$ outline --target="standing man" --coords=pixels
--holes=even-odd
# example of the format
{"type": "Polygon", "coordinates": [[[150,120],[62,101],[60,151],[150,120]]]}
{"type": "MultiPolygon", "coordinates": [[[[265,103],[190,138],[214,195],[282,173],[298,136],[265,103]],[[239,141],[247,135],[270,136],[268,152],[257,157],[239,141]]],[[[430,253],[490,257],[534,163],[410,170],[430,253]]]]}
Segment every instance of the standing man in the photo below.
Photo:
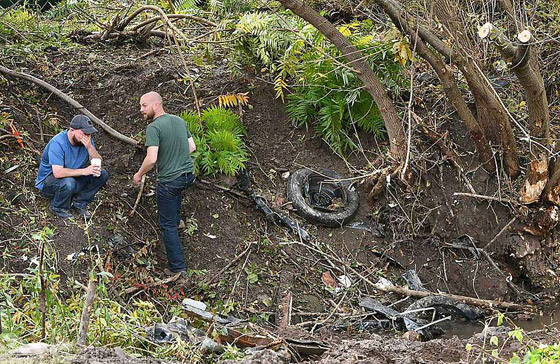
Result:
{"type": "Polygon", "coordinates": [[[157,171],[158,183],[156,191],[156,198],[159,216],[159,221],[167,254],[169,268],[164,270],[165,274],[186,273],[186,267],[179,238],[178,229],[182,196],[182,191],[194,183],[193,164],[190,154],[195,151],[196,145],[183,119],[165,112],[162,105],[162,98],[157,92],[149,92],[141,97],[140,102],[141,112],[146,120],[153,120],[148,126],[146,132],[146,140],[147,154],[140,168],[133,178],[134,184],[139,185],[143,176],[156,165],[157,171]]]}
{"type": "Polygon", "coordinates": [[[95,147],[92,135],[97,132],[88,116],[79,114],[75,116],[71,121],[69,129],[61,132],[52,138],[44,149],[35,185],[46,196],[51,199],[50,211],[62,218],[73,217],[68,209],[72,207],[79,211],[80,216],[87,218],[92,217],[87,207],[97,192],[107,181],[109,177],[107,172],[98,165],[89,164],[91,159],[102,159],[95,147]]]}

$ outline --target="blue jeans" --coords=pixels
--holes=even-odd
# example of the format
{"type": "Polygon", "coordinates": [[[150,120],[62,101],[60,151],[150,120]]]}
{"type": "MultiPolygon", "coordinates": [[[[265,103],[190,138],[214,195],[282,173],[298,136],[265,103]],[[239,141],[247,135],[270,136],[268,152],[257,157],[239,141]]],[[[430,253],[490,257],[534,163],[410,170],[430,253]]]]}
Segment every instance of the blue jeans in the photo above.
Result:
{"type": "Polygon", "coordinates": [[[173,272],[177,272],[186,270],[186,266],[184,260],[177,227],[180,221],[180,213],[182,197],[182,191],[194,183],[195,178],[193,173],[186,173],[169,182],[159,182],[156,191],[156,200],[159,213],[159,221],[166,250],[169,268],[173,272]]]}
{"type": "Polygon", "coordinates": [[[105,184],[109,177],[108,172],[102,168],[100,177],[87,176],[59,178],[55,178],[53,174],[49,175],[44,182],[42,192],[46,197],[50,198],[52,207],[58,208],[69,209],[72,203],[77,206],[84,207],[93,200],[94,196],[105,184]]]}

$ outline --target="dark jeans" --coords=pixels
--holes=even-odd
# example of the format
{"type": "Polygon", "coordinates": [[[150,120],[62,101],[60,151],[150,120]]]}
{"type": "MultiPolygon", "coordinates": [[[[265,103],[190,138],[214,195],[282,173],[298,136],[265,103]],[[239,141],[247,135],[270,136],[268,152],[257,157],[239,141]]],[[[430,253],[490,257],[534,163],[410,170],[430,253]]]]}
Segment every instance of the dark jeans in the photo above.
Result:
{"type": "Polygon", "coordinates": [[[169,269],[173,272],[184,271],[186,268],[182,252],[182,248],[178,232],[178,225],[180,221],[180,212],[182,197],[182,191],[193,184],[195,178],[193,173],[183,174],[172,181],[166,182],[159,182],[156,191],[156,198],[159,215],[159,221],[167,254],[169,269]]]}
{"type": "Polygon", "coordinates": [[[72,203],[77,206],[84,207],[93,200],[94,196],[107,181],[109,177],[108,172],[102,168],[100,177],[87,176],[59,178],[55,178],[53,174],[49,175],[44,182],[42,193],[47,197],[51,199],[51,205],[56,208],[69,209],[72,203]]]}

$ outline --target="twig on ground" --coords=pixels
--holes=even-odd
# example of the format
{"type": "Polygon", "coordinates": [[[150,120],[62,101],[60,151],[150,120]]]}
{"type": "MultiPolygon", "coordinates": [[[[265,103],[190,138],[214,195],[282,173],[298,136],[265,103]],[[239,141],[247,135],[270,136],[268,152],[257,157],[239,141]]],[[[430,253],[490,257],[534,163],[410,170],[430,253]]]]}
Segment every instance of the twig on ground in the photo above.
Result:
{"type": "Polygon", "coordinates": [[[516,217],[514,217],[498,232],[490,242],[486,244],[483,248],[485,250],[492,244],[493,244],[498,237],[509,228],[509,227],[516,219],[516,217]]]}
{"type": "Polygon", "coordinates": [[[239,261],[241,257],[242,257],[249,252],[253,245],[254,244],[256,244],[256,242],[251,242],[247,248],[242,252],[239,254],[229,263],[217,273],[210,278],[207,282],[209,284],[213,282],[223,275],[223,273],[227,271],[230,267],[239,261]]]}
{"type": "Polygon", "coordinates": [[[457,192],[452,195],[457,196],[461,196],[470,197],[489,200],[505,203],[509,203],[514,205],[517,204],[516,201],[510,199],[506,199],[497,197],[482,195],[477,194],[473,193],[467,193],[457,192]]]}

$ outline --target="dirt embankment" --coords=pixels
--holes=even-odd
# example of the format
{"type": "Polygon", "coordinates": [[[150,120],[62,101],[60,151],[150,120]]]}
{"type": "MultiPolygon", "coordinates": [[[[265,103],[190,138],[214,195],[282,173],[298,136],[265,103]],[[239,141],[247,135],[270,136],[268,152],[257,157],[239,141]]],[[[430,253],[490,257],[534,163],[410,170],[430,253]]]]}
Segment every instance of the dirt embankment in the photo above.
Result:
{"type": "MultiPolygon", "coordinates": [[[[344,261],[366,273],[368,277],[386,276],[396,283],[403,283],[402,276],[408,269],[416,270],[427,289],[483,298],[503,300],[517,299],[508,287],[505,276],[488,262],[477,258],[468,252],[449,249],[445,244],[469,237],[467,241],[480,247],[491,241],[510,220],[508,207],[498,203],[455,197],[453,193],[465,190],[454,168],[438,158],[420,172],[417,188],[410,192],[393,183],[383,197],[370,206],[366,200],[369,185],[357,184],[362,203],[354,221],[367,223],[371,231],[343,227],[335,229],[320,228],[298,220],[315,238],[344,261]],[[398,264],[391,264],[380,252],[393,257],[398,264]]],[[[241,315],[274,311],[280,289],[291,291],[294,298],[293,307],[299,322],[305,321],[306,311],[322,315],[333,310],[333,297],[321,281],[322,271],[336,269],[343,273],[345,266],[334,267],[292,241],[297,239],[286,230],[270,224],[248,200],[227,193],[212,186],[233,187],[234,179],[218,177],[202,177],[210,183],[198,183],[185,194],[181,211],[187,227],[181,235],[189,268],[215,274],[246,248],[246,242],[258,242],[256,249],[225,273],[219,286],[213,287],[213,296],[195,289],[192,295],[210,302],[232,298],[236,303],[235,309],[241,315]],[[249,271],[258,275],[257,283],[249,284],[249,271]]],[[[139,113],[138,100],[143,93],[155,90],[163,95],[167,112],[179,114],[187,108],[193,109],[189,85],[182,83],[169,54],[139,58],[149,50],[144,45],[112,44],[110,57],[103,55],[107,48],[92,44],[71,53],[53,51],[45,64],[29,65],[29,71],[70,94],[92,112],[125,135],[135,137],[143,133],[146,125],[139,113]]],[[[344,161],[332,153],[323,141],[313,137],[312,130],[295,129],[291,126],[282,101],[275,99],[272,86],[254,79],[230,80],[223,60],[209,68],[192,70],[198,77],[197,90],[204,106],[214,104],[219,94],[249,91],[251,108],[244,113],[243,121],[248,131],[246,143],[250,153],[249,167],[255,188],[276,209],[297,219],[286,204],[284,171],[293,171],[303,166],[331,168],[349,176],[348,165],[363,169],[379,155],[378,142],[366,134],[360,137],[369,151],[348,155],[344,161]]],[[[96,137],[96,143],[112,179],[97,198],[89,238],[104,249],[114,236],[122,236],[128,245],[141,247],[144,242],[157,241],[159,233],[154,194],[155,178],[150,176],[136,215],[128,216],[138,192],[130,180],[143,159],[143,152],[113,139],[101,131],[96,137]]],[[[48,204],[32,187],[38,163],[10,148],[11,162],[25,163],[26,168],[1,177],[2,194],[17,209],[28,209],[30,216],[56,228],[53,240],[59,257],[59,271],[65,277],[79,277],[86,267],[69,263],[66,256],[88,245],[88,237],[81,222],[64,222],[46,213],[48,204]]],[[[464,342],[456,339],[419,343],[375,336],[369,340],[333,342],[334,349],[319,360],[324,363],[359,362],[370,363],[401,362],[460,362],[465,359],[464,342]]],[[[65,128],[74,113],[67,105],[42,91],[19,81],[3,88],[19,129],[29,132],[29,146],[40,151],[58,128],[65,128]],[[44,125],[42,141],[36,121],[27,117],[34,108],[53,125],[44,125]],[[22,93],[40,100],[30,108],[22,93]]],[[[509,232],[498,237],[490,248],[503,271],[526,289],[534,289],[540,282],[530,281],[511,254],[519,250],[516,234],[509,232]]],[[[27,218],[4,210],[0,231],[3,239],[18,239],[27,218]]],[[[353,276],[355,288],[338,307],[343,313],[351,312],[359,295],[375,293],[353,276]]],[[[473,185],[481,194],[493,194],[496,180],[480,169],[471,174],[473,185]]],[[[156,250],[158,266],[140,266],[137,279],[159,276],[166,262],[161,248],[156,250]]],[[[30,264],[21,256],[15,255],[3,261],[2,270],[22,273],[30,264]]],[[[552,264],[559,256],[548,248],[531,254],[548,254],[552,264]]],[[[387,303],[397,301],[397,297],[385,296],[380,299],[387,303]]],[[[130,257],[123,256],[115,271],[130,257]]]]}

